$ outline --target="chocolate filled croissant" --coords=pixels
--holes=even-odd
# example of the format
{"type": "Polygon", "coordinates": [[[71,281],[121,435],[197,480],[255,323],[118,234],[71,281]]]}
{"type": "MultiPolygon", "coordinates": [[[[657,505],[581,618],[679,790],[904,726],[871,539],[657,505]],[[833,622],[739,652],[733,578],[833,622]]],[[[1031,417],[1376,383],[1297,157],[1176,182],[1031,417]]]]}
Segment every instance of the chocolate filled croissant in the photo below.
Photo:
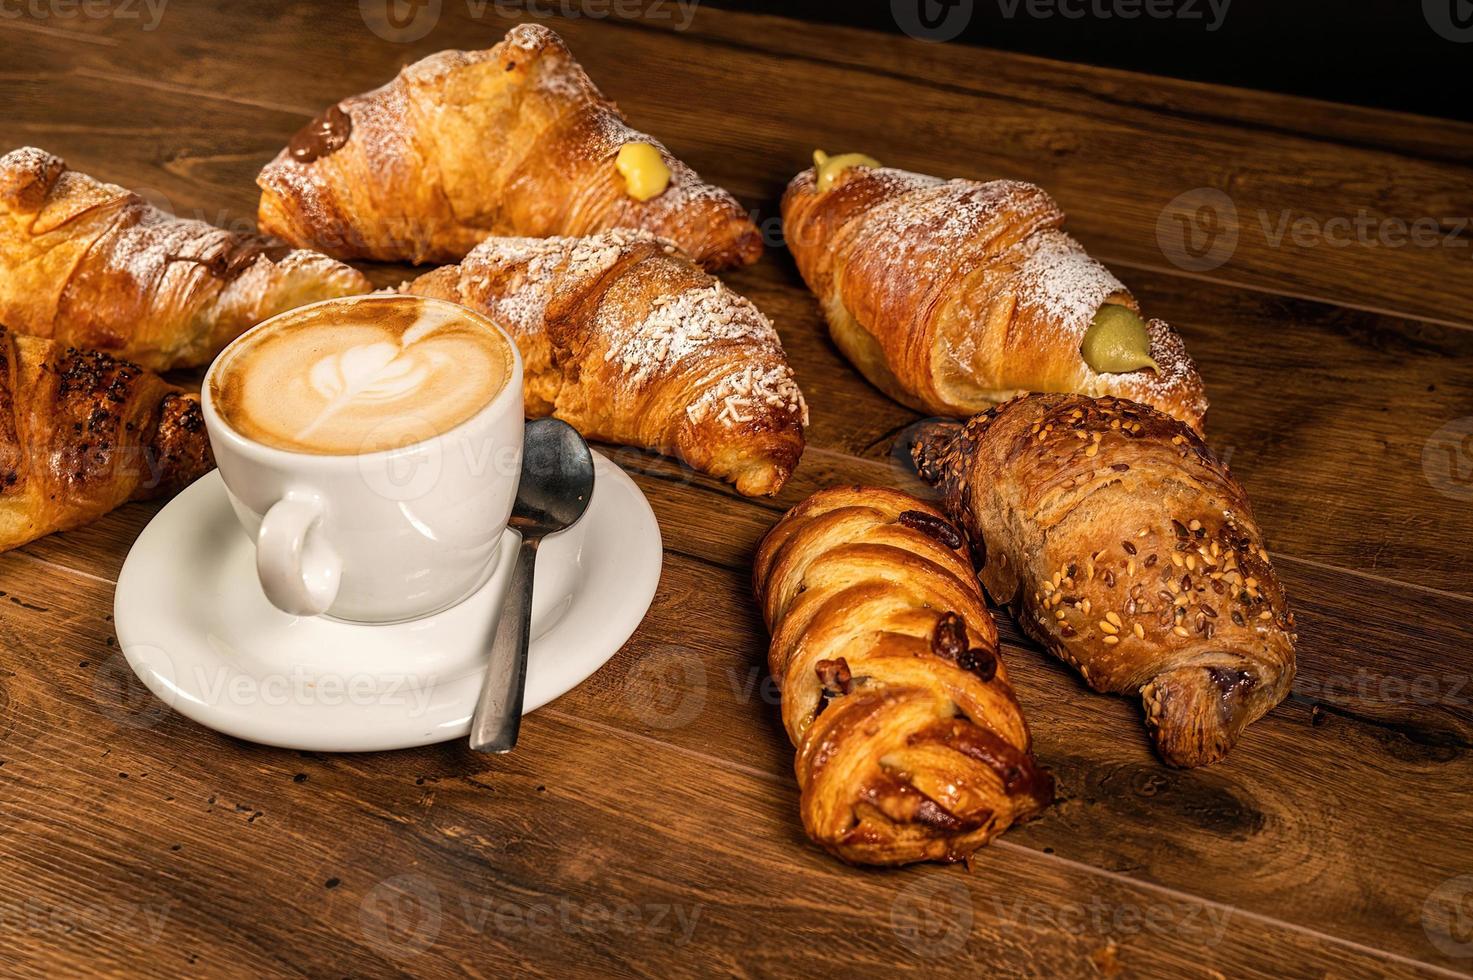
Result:
{"type": "Polygon", "coordinates": [[[819,492],[793,509],[767,534],[756,555],[753,587],[772,636],[768,665],[782,692],[782,720],[796,748],[803,825],[812,840],[849,862],[887,865],[926,860],[961,861],[1009,826],[1037,815],[1052,799],[1053,779],[1031,756],[1029,731],[998,655],[996,628],[967,560],[962,536],[932,507],[896,490],[846,486],[819,492]]]}
{"type": "Polygon", "coordinates": [[[732,195],[706,182],[654,139],[629,127],[615,105],[603,97],[556,33],[541,25],[525,24],[512,29],[500,43],[486,51],[443,51],[409,66],[385,87],[341,101],[307,125],[261,173],[260,227],[298,245],[317,248],[337,257],[417,262],[456,262],[486,236],[581,236],[613,228],[645,229],[673,241],[708,269],[754,262],[763,250],[760,232],[732,195]]]}
{"type": "Polygon", "coordinates": [[[432,271],[403,288],[407,292],[454,301],[485,313],[511,333],[523,354],[525,406],[529,417],[552,415],[570,423],[588,438],[648,448],[679,457],[693,467],[731,482],[745,495],[775,494],[787,480],[803,451],[807,409],[771,322],[749,301],[732,292],[671,245],[642,232],[612,231],[584,238],[487,239],[459,264],[432,271]]]}
{"type": "Polygon", "coordinates": [[[949,180],[820,155],[821,166],[800,173],[790,184],[782,202],[785,236],[806,283],[821,302],[835,343],[873,384],[909,407],[938,415],[967,416],[1028,390],[1124,396],[1154,406],[1200,430],[1207,404],[1201,380],[1178,334],[1161,319],[1144,320],[1129,290],[1061,228],[1065,216],[1050,196],[1037,186],[1012,180],[949,180]]]}
{"type": "Polygon", "coordinates": [[[1160,754],[1171,765],[1198,766],[1219,761],[1245,728],[1286,697],[1295,674],[1294,621],[1243,490],[1194,430],[1158,410],[1122,399],[1038,393],[1011,401],[965,423],[930,423],[912,447],[921,476],[942,488],[946,509],[970,534],[982,581],[995,601],[1012,608],[1023,628],[1099,691],[1140,696],[1160,754]]]}
{"type": "Polygon", "coordinates": [[[207,364],[227,343],[265,317],[318,300],[367,292],[372,286],[358,271],[317,253],[297,251],[262,236],[229,232],[195,220],[181,219],[153,207],[137,194],[68,169],[61,158],[29,146],[0,157],[0,322],[12,329],[82,348],[101,350],[155,370],[207,364]]]}
{"type": "Polygon", "coordinates": [[[0,551],[12,549],[51,532],[80,527],[127,501],[173,494],[214,466],[197,397],[168,384],[151,372],[96,351],[81,351],[44,339],[20,335],[0,328],[0,517],[0,551]]]}

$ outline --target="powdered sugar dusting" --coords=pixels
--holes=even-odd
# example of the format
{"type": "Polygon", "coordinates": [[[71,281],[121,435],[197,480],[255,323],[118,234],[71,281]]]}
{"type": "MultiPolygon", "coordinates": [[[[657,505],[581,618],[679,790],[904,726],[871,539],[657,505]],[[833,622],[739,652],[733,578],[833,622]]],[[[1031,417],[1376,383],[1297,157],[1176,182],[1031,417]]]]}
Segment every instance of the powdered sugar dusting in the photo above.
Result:
{"type": "Polygon", "coordinates": [[[784,362],[765,368],[750,364],[718,380],[687,408],[687,417],[693,422],[700,422],[714,415],[717,422],[728,427],[736,427],[757,421],[771,411],[784,411],[799,415],[803,426],[809,425],[808,407],[788,367],[784,362]]]}
{"type": "Polygon", "coordinates": [[[1016,274],[1013,283],[1022,311],[1037,307],[1047,322],[1066,332],[1077,334],[1080,342],[1098,309],[1113,294],[1129,294],[1124,285],[1101,264],[1089,256],[1078,242],[1062,231],[1051,229],[1038,234],[1033,240],[1035,246],[1016,274]]]}

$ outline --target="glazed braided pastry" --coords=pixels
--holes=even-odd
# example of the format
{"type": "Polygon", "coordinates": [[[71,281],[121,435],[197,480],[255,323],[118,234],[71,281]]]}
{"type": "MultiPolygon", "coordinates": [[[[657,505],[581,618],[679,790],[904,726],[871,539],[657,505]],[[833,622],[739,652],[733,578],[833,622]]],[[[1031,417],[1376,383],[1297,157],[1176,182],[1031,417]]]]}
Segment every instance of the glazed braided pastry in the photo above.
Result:
{"type": "Polygon", "coordinates": [[[1295,673],[1294,621],[1244,491],[1200,437],[1186,425],[1147,406],[1121,399],[1041,393],[1016,399],[966,423],[930,423],[913,449],[922,476],[942,488],[947,511],[964,526],[978,555],[981,579],[996,602],[1011,606],[1025,630],[1100,691],[1140,695],[1161,757],[1177,766],[1198,766],[1221,760],[1245,729],[1287,695],[1295,673]]]}
{"type": "Polygon", "coordinates": [[[405,291],[461,303],[486,314],[512,334],[523,356],[527,416],[553,415],[573,425],[587,438],[647,448],[677,456],[695,468],[734,483],[743,495],[774,494],[783,486],[803,452],[807,409],[772,324],[751,302],[726,288],[673,246],[646,233],[616,230],[584,238],[491,238],[472,251],[462,263],[430,272],[405,287],[405,291]]]}
{"type": "Polygon", "coordinates": [[[803,824],[811,839],[845,861],[869,864],[962,860],[1014,823],[1036,816],[1052,799],[1053,778],[1031,757],[1029,731],[998,655],[996,629],[965,556],[963,537],[934,508],[903,493],[882,488],[846,487],[821,491],[794,508],[767,534],[756,556],[753,587],[772,636],[768,665],[782,689],[782,720],[796,747],[803,824]]]}
{"type": "Polygon", "coordinates": [[[95,351],[81,351],[42,339],[14,334],[0,327],[0,552],[55,531],[70,529],[94,520],[127,501],[174,494],[214,466],[198,400],[146,370],[95,351]]]}

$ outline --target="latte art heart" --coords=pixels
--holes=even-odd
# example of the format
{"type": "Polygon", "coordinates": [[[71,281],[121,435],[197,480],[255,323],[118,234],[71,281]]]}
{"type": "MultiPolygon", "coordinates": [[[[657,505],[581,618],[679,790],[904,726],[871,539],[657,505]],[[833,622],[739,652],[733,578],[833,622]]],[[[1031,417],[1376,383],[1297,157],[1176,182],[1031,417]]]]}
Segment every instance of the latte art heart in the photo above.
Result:
{"type": "Polygon", "coordinates": [[[402,302],[378,302],[304,311],[299,317],[281,317],[228,351],[212,379],[212,395],[226,421],[250,438],[292,451],[332,454],[371,452],[421,440],[461,423],[490,401],[503,388],[510,373],[511,350],[501,335],[471,314],[461,316],[406,299],[402,302]]]}

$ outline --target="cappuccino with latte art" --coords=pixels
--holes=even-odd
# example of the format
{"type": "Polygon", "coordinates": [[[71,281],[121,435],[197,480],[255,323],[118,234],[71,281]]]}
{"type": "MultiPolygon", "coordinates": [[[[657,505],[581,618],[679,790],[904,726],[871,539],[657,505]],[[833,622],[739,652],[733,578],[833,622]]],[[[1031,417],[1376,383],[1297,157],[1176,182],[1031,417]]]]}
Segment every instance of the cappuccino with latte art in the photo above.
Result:
{"type": "Polygon", "coordinates": [[[322,303],[280,316],[241,338],[227,350],[210,376],[210,397],[225,422],[248,439],[282,450],[319,455],[356,455],[397,448],[444,433],[474,416],[503,390],[512,372],[513,354],[505,336],[476,312],[448,304],[427,304],[415,297],[380,296],[322,303]]]}

